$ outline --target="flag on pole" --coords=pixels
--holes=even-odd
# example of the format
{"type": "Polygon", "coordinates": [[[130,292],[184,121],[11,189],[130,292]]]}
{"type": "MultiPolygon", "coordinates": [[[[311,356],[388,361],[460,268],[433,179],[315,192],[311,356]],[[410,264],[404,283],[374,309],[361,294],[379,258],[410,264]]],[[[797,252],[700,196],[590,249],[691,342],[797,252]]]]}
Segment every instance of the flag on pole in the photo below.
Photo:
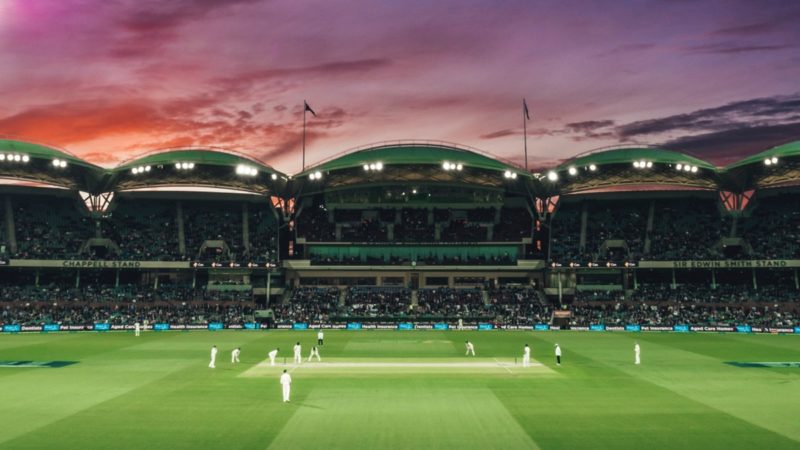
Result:
{"type": "Polygon", "coordinates": [[[313,109],[310,107],[306,101],[304,101],[304,111],[308,111],[309,112],[315,117],[317,116],[313,109]]]}
{"type": "Polygon", "coordinates": [[[530,120],[529,110],[525,99],[523,97],[523,106],[525,117],[526,115],[527,120],[530,120]]]}

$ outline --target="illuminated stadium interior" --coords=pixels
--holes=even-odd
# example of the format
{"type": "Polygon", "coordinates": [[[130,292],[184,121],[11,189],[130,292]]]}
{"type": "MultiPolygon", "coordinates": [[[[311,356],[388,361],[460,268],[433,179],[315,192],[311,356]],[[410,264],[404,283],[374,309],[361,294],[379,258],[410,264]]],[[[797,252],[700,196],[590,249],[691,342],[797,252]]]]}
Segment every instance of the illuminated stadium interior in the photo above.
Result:
{"type": "MultiPolygon", "coordinates": [[[[361,320],[374,322],[463,320],[511,325],[547,324],[582,327],[592,323],[624,324],[636,316],[639,323],[661,325],[686,321],[721,324],[793,326],[800,262],[800,206],[797,194],[799,141],[776,147],[722,168],[680,152],[643,146],[606,148],[583,154],[536,174],[480,151],[450,143],[402,141],[365,146],[308,167],[290,176],[247,156],[216,148],[181,148],[153,152],[106,169],[85,162],[64,151],[33,143],[0,140],[0,171],[2,196],[0,246],[5,322],[35,323],[53,321],[81,322],[84,313],[46,306],[70,300],[87,300],[101,317],[110,304],[166,305],[176,320],[190,321],[181,310],[223,305],[226,320],[243,323],[254,319],[276,324],[361,320]]],[[[115,317],[121,324],[134,319],[115,317]]]]}

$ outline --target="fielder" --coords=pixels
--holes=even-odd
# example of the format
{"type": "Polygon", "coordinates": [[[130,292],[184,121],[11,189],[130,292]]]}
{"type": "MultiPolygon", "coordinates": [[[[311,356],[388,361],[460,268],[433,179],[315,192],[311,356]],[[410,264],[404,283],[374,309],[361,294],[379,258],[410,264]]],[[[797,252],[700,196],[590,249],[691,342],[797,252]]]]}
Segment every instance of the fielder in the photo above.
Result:
{"type": "Polygon", "coordinates": [[[528,344],[525,344],[522,363],[523,363],[523,367],[530,367],[530,352],[531,352],[530,348],[528,344]]]}
{"type": "Polygon", "coordinates": [[[323,345],[324,334],[322,330],[320,329],[317,334],[318,345],[321,346],[323,345]]]}
{"type": "Polygon", "coordinates": [[[291,377],[287,371],[288,370],[284,370],[280,378],[280,383],[283,389],[283,402],[289,402],[290,398],[291,382],[292,382],[291,377]]]}
{"type": "Polygon", "coordinates": [[[135,337],[139,337],[140,335],[140,323],[137,321],[135,324],[135,337]]]}
{"type": "Polygon", "coordinates": [[[280,348],[276,348],[268,353],[269,361],[270,359],[270,364],[271,366],[275,366],[275,360],[277,356],[279,349],[280,348]]]}
{"type": "Polygon", "coordinates": [[[466,352],[465,356],[470,355],[475,356],[474,346],[473,345],[470,341],[466,341],[465,343],[466,347],[466,352]]]}
{"type": "Polygon", "coordinates": [[[231,356],[231,363],[239,363],[240,348],[237,347],[237,348],[232,351],[231,356]]]}
{"type": "Polygon", "coordinates": [[[640,354],[641,350],[640,349],[640,345],[636,342],[634,347],[635,361],[635,365],[640,365],[640,354]]]}
{"type": "Polygon", "coordinates": [[[301,352],[301,348],[302,348],[299,342],[297,342],[293,348],[294,352],[294,358],[293,362],[296,364],[301,364],[302,360],[301,352]]]}
{"type": "Polygon", "coordinates": [[[555,346],[555,354],[557,362],[557,365],[560,366],[560,364],[562,353],[560,347],[558,343],[556,343],[555,346]]]}
{"type": "Polygon", "coordinates": [[[319,363],[321,360],[319,352],[317,346],[312,346],[310,354],[308,358],[308,362],[312,362],[312,357],[316,357],[319,363]]]}
{"type": "Polygon", "coordinates": [[[216,345],[212,346],[212,347],[210,355],[211,359],[209,364],[209,368],[215,369],[215,363],[217,352],[218,351],[216,345]]]}

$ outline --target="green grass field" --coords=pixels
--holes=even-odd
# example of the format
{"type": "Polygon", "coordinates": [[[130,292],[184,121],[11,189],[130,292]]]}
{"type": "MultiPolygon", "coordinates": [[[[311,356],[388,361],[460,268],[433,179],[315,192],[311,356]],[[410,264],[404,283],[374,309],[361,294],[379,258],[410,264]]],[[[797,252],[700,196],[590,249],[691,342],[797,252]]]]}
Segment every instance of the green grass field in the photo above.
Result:
{"type": "Polygon", "coordinates": [[[800,336],[769,335],[554,332],[360,331],[327,331],[321,364],[270,367],[263,363],[270,348],[281,347],[280,362],[291,359],[291,347],[298,339],[304,346],[304,358],[315,341],[315,332],[269,331],[182,332],[146,333],[136,339],[132,333],[77,333],[0,335],[0,361],[76,361],[72,365],[56,368],[0,367],[0,448],[245,448],[249,449],[504,448],[720,448],[799,449],[800,439],[800,368],[741,368],[724,362],[800,361],[800,336]],[[284,368],[293,370],[292,403],[282,403],[278,376],[284,368]],[[521,368],[522,347],[527,342],[533,350],[534,367],[521,368]],[[216,370],[207,368],[211,344],[220,347],[216,370]],[[559,342],[564,352],[562,366],[555,367],[552,343],[559,342]],[[475,342],[477,358],[463,357],[465,339],[475,342]],[[642,345],[642,366],[633,365],[634,339],[642,345]],[[230,365],[230,350],[238,345],[242,347],[241,364],[230,365]]]}

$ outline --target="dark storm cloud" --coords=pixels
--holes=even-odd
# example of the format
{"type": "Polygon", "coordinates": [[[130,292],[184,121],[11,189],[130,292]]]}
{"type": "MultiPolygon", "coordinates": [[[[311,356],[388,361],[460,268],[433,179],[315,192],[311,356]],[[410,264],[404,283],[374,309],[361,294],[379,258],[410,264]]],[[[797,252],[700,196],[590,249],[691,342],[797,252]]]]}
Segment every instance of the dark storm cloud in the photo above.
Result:
{"type": "Polygon", "coordinates": [[[793,46],[780,44],[768,45],[763,45],[732,43],[725,42],[727,43],[719,43],[705,44],[686,47],[685,50],[690,53],[715,54],[737,54],[755,52],[778,51],[793,48],[793,46]]]}
{"type": "Polygon", "coordinates": [[[716,132],[736,128],[741,128],[763,121],[768,122],[758,125],[776,125],[792,119],[800,107],[800,93],[791,95],[759,98],[730,103],[718,107],[702,109],[688,113],[634,122],[616,127],[616,133],[623,139],[679,131],[684,133],[701,132],[716,132]]]}
{"type": "Polygon", "coordinates": [[[778,125],[756,126],[751,127],[743,126],[739,128],[687,137],[680,138],[662,143],[663,147],[690,153],[702,158],[713,161],[719,164],[725,164],[733,162],[746,155],[753,154],[787,142],[800,139],[800,121],[796,122],[778,125]]]}

